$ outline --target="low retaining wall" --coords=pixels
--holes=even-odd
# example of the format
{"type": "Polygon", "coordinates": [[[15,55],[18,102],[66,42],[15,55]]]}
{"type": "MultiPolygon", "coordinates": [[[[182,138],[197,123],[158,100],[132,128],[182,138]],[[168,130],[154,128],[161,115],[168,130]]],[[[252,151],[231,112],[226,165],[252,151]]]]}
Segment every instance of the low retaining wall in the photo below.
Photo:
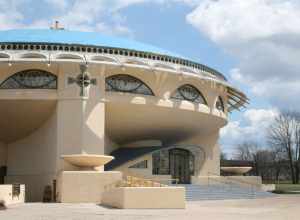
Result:
{"type": "Polygon", "coordinates": [[[11,185],[0,185],[0,201],[2,201],[6,204],[4,205],[10,205],[14,204],[23,203],[25,202],[25,185],[20,185],[20,194],[14,196],[13,193],[13,186],[11,185]]]}
{"type": "Polygon", "coordinates": [[[122,179],[122,173],[117,171],[109,171],[105,172],[97,171],[64,171],[59,175],[58,182],[58,198],[57,196],[59,202],[68,203],[101,203],[102,198],[102,194],[104,191],[105,186],[119,181],[122,179]]]}
{"type": "Polygon", "coordinates": [[[101,204],[117,208],[126,209],[185,209],[185,187],[118,187],[120,188],[115,188],[103,193],[102,200],[101,204]]]}

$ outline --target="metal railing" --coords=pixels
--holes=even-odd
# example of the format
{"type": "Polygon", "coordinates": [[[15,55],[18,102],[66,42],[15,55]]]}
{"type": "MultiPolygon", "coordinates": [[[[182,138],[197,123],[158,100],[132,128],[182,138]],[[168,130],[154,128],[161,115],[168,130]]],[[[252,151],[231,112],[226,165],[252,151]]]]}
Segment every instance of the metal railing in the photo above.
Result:
{"type": "Polygon", "coordinates": [[[179,184],[179,179],[173,178],[153,178],[142,175],[135,172],[133,172],[128,170],[122,174],[126,177],[127,176],[131,176],[143,179],[150,180],[156,182],[158,182],[164,185],[168,185],[177,184],[175,185],[179,184]]]}
{"type": "Polygon", "coordinates": [[[233,186],[235,185],[240,187],[244,187],[250,189],[250,192],[252,196],[255,196],[255,191],[260,188],[260,185],[255,183],[252,183],[234,178],[229,176],[221,176],[218,174],[212,172],[208,172],[208,186],[212,185],[211,184],[211,182],[216,182],[221,183],[223,184],[225,190],[225,186],[230,186],[226,188],[228,189],[229,188],[231,192],[233,190],[233,186]]]}

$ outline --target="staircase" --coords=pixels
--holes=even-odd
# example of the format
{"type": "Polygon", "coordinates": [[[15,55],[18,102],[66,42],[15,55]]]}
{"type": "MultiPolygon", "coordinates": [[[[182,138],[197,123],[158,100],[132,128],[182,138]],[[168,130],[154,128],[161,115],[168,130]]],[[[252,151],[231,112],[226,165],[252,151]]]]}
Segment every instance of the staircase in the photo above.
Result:
{"type": "Polygon", "coordinates": [[[211,185],[209,186],[205,185],[186,184],[182,185],[178,185],[180,186],[184,186],[186,189],[186,201],[190,201],[213,200],[218,200],[241,199],[245,199],[262,198],[275,196],[274,194],[257,189],[248,187],[243,187],[236,185],[233,184],[229,186],[229,185],[220,184],[218,185],[211,185]]]}

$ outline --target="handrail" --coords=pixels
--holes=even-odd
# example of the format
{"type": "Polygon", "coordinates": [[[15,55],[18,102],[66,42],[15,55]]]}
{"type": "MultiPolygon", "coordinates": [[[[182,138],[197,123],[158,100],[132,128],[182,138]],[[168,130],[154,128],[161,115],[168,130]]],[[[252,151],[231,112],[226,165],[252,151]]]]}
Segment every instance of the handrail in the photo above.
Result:
{"type": "Polygon", "coordinates": [[[123,172],[124,176],[128,176],[129,173],[129,176],[138,177],[138,178],[150,180],[158,182],[165,181],[170,181],[172,183],[174,180],[175,184],[178,184],[179,183],[179,179],[177,178],[156,178],[158,179],[154,178],[149,178],[139,174],[132,172],[127,170],[124,174],[123,172]]]}
{"type": "Polygon", "coordinates": [[[238,182],[239,183],[248,185],[257,187],[258,189],[260,186],[261,185],[254,183],[252,183],[245,181],[233,178],[234,177],[226,176],[227,178],[234,182],[238,182]]]}
{"type": "MultiPolygon", "coordinates": [[[[210,174],[214,174],[212,175],[217,176],[223,178],[228,181],[225,181],[225,184],[230,184],[230,188],[232,191],[232,185],[235,184],[239,183],[240,186],[246,185],[251,186],[248,188],[250,188],[252,196],[256,195],[255,194],[254,188],[259,188],[259,184],[252,183],[241,180],[239,180],[229,176],[221,176],[218,174],[212,172],[208,172],[208,185],[210,184],[209,182],[211,178],[210,179],[210,174]]],[[[223,182],[219,180],[218,181],[216,179],[212,179],[217,182],[223,182]]]]}
{"type": "Polygon", "coordinates": [[[225,176],[221,176],[217,174],[210,172],[208,172],[208,182],[208,186],[210,186],[210,182],[212,181],[228,185],[230,186],[230,183],[226,180],[227,179],[223,177],[225,176]],[[219,180],[221,179],[211,178],[211,176],[209,174],[215,174],[213,175],[219,178],[220,178],[220,177],[225,179],[225,181],[219,180]]]}

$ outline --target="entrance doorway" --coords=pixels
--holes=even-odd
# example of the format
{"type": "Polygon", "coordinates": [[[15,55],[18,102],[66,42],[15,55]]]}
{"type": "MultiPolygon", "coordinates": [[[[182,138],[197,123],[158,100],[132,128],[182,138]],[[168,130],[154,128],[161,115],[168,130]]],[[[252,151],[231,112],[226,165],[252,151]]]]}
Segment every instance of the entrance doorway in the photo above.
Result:
{"type": "Polygon", "coordinates": [[[170,171],[172,178],[172,179],[176,179],[179,184],[190,184],[191,182],[190,163],[190,153],[188,150],[176,148],[174,149],[172,149],[169,151],[170,155],[170,171]]]}

